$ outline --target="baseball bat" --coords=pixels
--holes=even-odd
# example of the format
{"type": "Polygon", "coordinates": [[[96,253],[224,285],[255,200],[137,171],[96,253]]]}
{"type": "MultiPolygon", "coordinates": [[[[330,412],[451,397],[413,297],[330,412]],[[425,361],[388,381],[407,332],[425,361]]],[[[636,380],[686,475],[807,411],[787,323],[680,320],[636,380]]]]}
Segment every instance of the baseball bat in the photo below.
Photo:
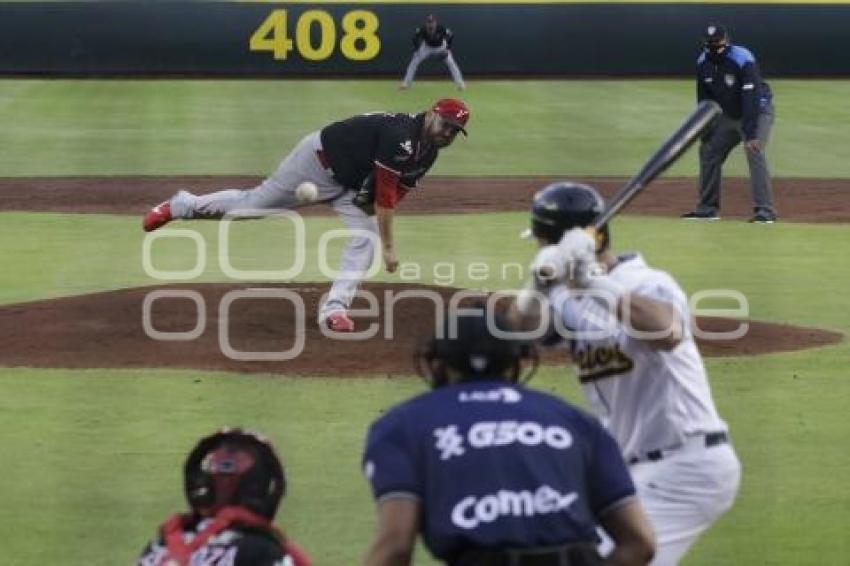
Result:
{"type": "Polygon", "coordinates": [[[650,183],[678,159],[709,126],[714,119],[721,113],[721,108],[715,101],[703,100],[681,125],[661,146],[647,161],[640,171],[610,199],[606,208],[594,222],[592,227],[599,229],[618,213],[650,183]]]}

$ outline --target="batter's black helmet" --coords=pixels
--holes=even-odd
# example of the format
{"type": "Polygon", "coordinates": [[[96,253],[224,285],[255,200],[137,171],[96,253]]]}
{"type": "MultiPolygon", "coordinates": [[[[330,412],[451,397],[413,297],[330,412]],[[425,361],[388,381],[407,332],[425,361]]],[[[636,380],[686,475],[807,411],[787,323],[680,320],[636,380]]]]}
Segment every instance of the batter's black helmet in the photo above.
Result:
{"type": "Polygon", "coordinates": [[[190,453],[184,465],[184,489],[189,504],[193,511],[202,516],[213,516],[224,506],[239,506],[272,520],[286,489],[286,481],[282,465],[274,449],[267,439],[258,434],[238,428],[225,428],[201,440],[190,453]]]}
{"type": "Polygon", "coordinates": [[[449,369],[454,370],[460,374],[458,381],[505,378],[512,382],[519,382],[522,369],[522,361],[529,358],[533,361],[531,368],[521,381],[528,381],[537,367],[537,353],[532,343],[508,337],[498,337],[497,331],[508,333],[509,326],[501,315],[492,312],[490,323],[496,327],[490,329],[484,303],[467,307],[463,314],[453,311],[448,312],[442,325],[415,353],[416,370],[435,388],[450,384],[449,369]],[[478,314],[465,314],[476,309],[478,314]]]}
{"type": "MultiPolygon", "coordinates": [[[[605,203],[601,195],[591,186],[567,181],[548,184],[535,194],[531,209],[531,234],[547,242],[554,243],[558,242],[566,231],[576,227],[586,227],[591,225],[604,209],[605,203]]],[[[596,250],[600,252],[608,248],[609,234],[607,224],[599,231],[602,236],[596,250]]]]}

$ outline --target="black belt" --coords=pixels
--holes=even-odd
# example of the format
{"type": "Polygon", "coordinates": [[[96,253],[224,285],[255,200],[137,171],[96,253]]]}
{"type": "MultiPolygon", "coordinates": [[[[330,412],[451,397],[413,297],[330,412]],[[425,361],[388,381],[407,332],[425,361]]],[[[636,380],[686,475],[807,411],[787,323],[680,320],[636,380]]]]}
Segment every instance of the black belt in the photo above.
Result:
{"type": "Polygon", "coordinates": [[[514,549],[476,548],[468,550],[457,560],[450,561],[451,566],[601,566],[603,562],[596,549],[595,545],[588,543],[575,543],[566,545],[543,547],[519,548],[514,549]]]}
{"type": "MultiPolygon", "coordinates": [[[[628,460],[628,464],[631,465],[645,461],[659,461],[675,452],[676,448],[670,449],[661,449],[649,451],[642,457],[632,457],[628,460]]],[[[718,431],[707,433],[703,435],[704,443],[706,448],[728,443],[729,437],[727,431],[718,431]]]]}

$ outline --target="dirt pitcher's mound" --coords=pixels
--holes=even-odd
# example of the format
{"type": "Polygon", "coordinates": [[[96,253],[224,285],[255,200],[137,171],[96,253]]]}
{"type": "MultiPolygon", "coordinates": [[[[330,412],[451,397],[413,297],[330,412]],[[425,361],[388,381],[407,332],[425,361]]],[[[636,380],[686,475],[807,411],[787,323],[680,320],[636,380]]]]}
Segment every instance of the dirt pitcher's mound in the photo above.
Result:
{"type": "MultiPolygon", "coordinates": [[[[63,368],[178,368],[327,376],[368,375],[407,375],[413,373],[412,353],[419,340],[432,328],[437,312],[443,310],[459,290],[451,288],[405,285],[367,284],[362,288],[374,303],[358,298],[354,307],[374,311],[357,319],[357,331],[373,331],[371,338],[324,333],[315,320],[318,305],[327,284],[306,284],[242,286],[215,284],[137,288],[0,307],[0,365],[63,368]]],[[[842,340],[842,334],[815,329],[749,321],[748,333],[736,340],[700,342],[701,351],[708,356],[749,355],[826,345],[842,340]]],[[[738,327],[742,321],[719,319],[700,319],[697,326],[705,332],[729,332],[738,327]]],[[[544,363],[567,363],[564,351],[547,353],[544,363]]]]}

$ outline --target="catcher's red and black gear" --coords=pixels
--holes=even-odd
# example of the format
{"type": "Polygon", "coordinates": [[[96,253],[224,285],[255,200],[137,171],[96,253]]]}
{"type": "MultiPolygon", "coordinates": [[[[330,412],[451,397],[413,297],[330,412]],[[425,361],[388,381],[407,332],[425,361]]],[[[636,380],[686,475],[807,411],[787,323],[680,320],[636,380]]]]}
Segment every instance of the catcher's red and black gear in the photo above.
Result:
{"type": "Polygon", "coordinates": [[[269,441],[259,434],[237,428],[226,428],[200,440],[190,453],[184,465],[184,490],[192,512],[173,516],[161,525],[158,539],[148,545],[137,563],[144,566],[186,566],[197,563],[211,564],[230,564],[234,566],[274,566],[282,564],[310,566],[310,558],[273,525],[272,521],[286,489],[285,475],[279,458],[269,441]]]}
{"type": "Polygon", "coordinates": [[[273,518],[286,489],[286,480],[280,459],[267,439],[255,433],[237,428],[225,428],[201,440],[189,454],[184,467],[184,486],[186,498],[193,511],[203,516],[211,516],[224,506],[240,506],[269,519],[273,518]]]}

